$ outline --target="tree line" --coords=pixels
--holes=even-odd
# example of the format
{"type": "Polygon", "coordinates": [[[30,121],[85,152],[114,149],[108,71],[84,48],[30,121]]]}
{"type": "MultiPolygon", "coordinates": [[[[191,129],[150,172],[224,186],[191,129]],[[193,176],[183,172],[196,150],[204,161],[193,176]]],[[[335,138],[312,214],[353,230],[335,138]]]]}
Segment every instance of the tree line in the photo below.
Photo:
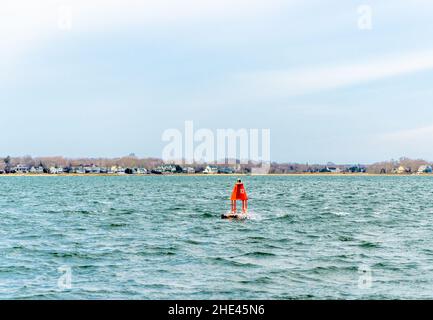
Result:
{"type": "MultiPolygon", "coordinates": [[[[74,167],[92,165],[108,168],[115,166],[130,168],[145,168],[150,169],[155,168],[164,164],[163,160],[156,158],[141,158],[131,155],[115,158],[68,158],[60,156],[48,157],[34,157],[27,155],[22,157],[12,157],[8,156],[0,158],[0,170],[11,168],[18,165],[24,165],[30,167],[36,167],[40,166],[45,168],[56,167],[74,167]]],[[[412,159],[403,157],[397,160],[393,160],[379,162],[367,165],[355,164],[357,165],[338,165],[330,162],[326,164],[321,164],[279,163],[275,162],[271,163],[269,173],[279,174],[292,173],[319,172],[326,172],[323,170],[331,168],[338,169],[342,172],[364,172],[359,170],[361,168],[370,174],[392,173],[400,167],[404,167],[408,172],[416,172],[422,166],[427,166],[432,165],[431,162],[421,159],[412,159]]],[[[252,163],[239,165],[239,161],[237,165],[243,172],[250,172],[253,167],[260,166],[256,163],[252,163]]],[[[206,164],[193,164],[191,165],[184,165],[203,170],[206,164]]],[[[220,165],[224,166],[226,164],[222,163],[220,165]]]]}

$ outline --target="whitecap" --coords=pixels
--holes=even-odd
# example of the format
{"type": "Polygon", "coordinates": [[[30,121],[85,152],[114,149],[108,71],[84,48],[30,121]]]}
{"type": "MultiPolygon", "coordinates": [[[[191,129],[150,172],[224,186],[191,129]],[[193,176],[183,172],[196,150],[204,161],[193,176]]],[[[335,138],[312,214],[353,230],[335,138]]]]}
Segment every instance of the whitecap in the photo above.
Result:
{"type": "Polygon", "coordinates": [[[332,214],[339,216],[347,216],[351,214],[348,212],[332,212],[332,214]]]}

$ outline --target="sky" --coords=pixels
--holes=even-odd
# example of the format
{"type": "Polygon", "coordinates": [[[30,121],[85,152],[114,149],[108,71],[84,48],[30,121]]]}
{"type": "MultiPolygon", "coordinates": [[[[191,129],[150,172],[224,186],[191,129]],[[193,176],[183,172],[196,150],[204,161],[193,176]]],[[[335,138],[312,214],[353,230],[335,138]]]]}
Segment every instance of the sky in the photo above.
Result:
{"type": "Polygon", "coordinates": [[[279,0],[142,0],[88,0],[60,1],[1,0],[0,8],[0,154],[15,156],[117,157],[133,153],[141,157],[151,156],[160,157],[166,143],[161,138],[164,131],[171,128],[183,130],[185,121],[193,120],[195,129],[271,129],[271,161],[309,163],[371,163],[405,156],[433,160],[433,2],[428,0],[321,1],[279,0]]]}

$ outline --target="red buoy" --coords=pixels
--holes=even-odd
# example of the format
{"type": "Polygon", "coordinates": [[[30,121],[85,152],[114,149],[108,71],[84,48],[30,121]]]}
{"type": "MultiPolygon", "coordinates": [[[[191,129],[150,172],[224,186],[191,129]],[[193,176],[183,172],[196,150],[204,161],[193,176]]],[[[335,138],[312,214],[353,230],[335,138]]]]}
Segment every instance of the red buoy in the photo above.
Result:
{"type": "Polygon", "coordinates": [[[239,178],[233,189],[231,196],[231,209],[232,213],[236,213],[237,209],[236,208],[236,201],[240,200],[241,202],[242,200],[242,212],[245,213],[247,212],[247,208],[248,204],[247,205],[248,198],[244,185],[241,181],[239,178]]]}

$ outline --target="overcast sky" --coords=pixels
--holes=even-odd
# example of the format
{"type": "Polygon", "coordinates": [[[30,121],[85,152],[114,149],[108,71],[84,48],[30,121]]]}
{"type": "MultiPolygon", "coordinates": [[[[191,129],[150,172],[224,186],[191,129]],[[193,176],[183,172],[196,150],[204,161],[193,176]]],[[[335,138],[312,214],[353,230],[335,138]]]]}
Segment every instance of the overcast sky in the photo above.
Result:
{"type": "Polygon", "coordinates": [[[107,0],[39,1],[1,0],[0,5],[0,155],[48,155],[110,157],[126,155],[132,152],[139,156],[160,156],[165,143],[160,138],[165,129],[173,128],[183,130],[184,120],[193,120],[195,128],[248,128],[269,128],[271,132],[271,159],[275,161],[357,163],[367,163],[405,156],[433,159],[433,1],[425,0],[340,1],[292,0],[185,0],[113,1],[107,0]],[[359,29],[360,5],[370,5],[372,12],[372,29],[359,29]]]}

